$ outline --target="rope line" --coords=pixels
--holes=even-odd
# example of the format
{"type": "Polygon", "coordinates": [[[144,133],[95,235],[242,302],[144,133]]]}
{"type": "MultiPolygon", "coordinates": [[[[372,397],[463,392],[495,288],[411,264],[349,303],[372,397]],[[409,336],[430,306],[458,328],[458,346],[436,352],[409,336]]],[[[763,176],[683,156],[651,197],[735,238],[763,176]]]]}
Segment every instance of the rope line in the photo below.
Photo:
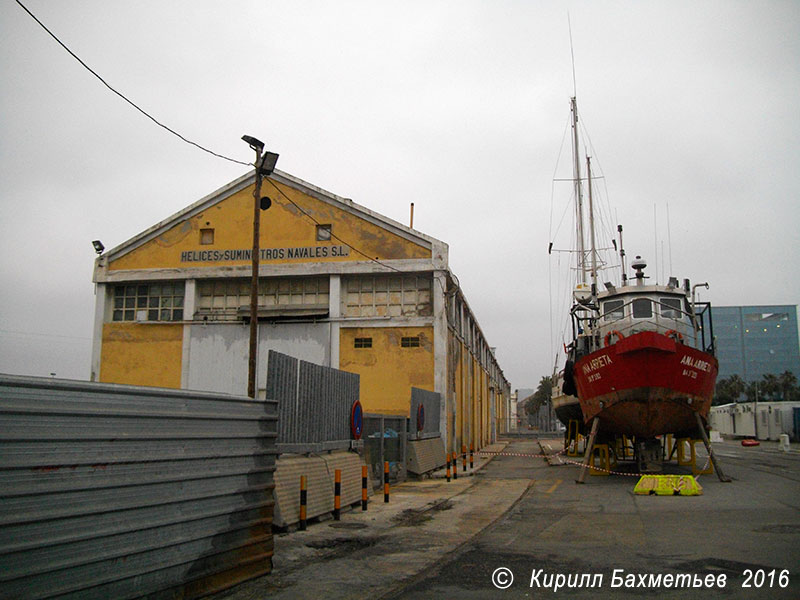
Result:
{"type": "MultiPolygon", "coordinates": [[[[565,448],[558,452],[553,454],[537,454],[500,452],[478,451],[478,455],[508,456],[535,458],[549,458],[558,456],[566,452],[568,448],[565,448]]],[[[642,473],[630,473],[611,470],[589,464],[585,466],[592,470],[603,472],[615,475],[619,475],[631,477],[641,477],[642,473]]],[[[567,464],[583,467],[584,463],[571,460],[563,457],[562,461],[567,464]]],[[[709,456],[701,471],[706,471],[710,462],[710,456],[709,456]]],[[[693,476],[697,479],[704,473],[702,473],[693,476]]]]}

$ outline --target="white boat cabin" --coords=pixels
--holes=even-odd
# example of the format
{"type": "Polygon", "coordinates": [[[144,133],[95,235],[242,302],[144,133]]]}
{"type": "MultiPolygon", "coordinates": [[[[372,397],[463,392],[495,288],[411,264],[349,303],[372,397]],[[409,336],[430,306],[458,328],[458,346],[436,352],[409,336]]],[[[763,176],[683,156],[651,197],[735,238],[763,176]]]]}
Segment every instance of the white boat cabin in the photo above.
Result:
{"type": "Polygon", "coordinates": [[[687,345],[704,351],[713,350],[713,331],[704,331],[704,326],[711,327],[709,310],[706,316],[706,303],[693,304],[688,279],[681,288],[676,278],[670,278],[668,285],[646,285],[643,270],[646,265],[641,260],[633,265],[636,270],[636,277],[618,289],[608,282],[605,290],[600,292],[593,298],[589,286],[578,286],[575,291],[576,304],[573,309],[578,354],[588,353],[613,344],[619,339],[644,331],[652,331],[669,336],[687,345]]]}

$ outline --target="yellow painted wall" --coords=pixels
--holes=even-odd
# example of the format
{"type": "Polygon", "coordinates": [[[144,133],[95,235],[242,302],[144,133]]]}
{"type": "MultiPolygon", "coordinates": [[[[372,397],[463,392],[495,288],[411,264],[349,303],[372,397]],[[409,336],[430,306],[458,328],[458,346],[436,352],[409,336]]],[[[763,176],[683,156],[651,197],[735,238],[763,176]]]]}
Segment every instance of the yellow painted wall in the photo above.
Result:
{"type": "MultiPolygon", "coordinates": [[[[448,418],[454,421],[454,438],[450,440],[451,448],[459,451],[463,443],[469,448],[471,442],[476,450],[482,448],[491,442],[492,425],[491,402],[491,378],[489,373],[472,354],[466,346],[451,333],[449,351],[454,352],[457,356],[450,358],[449,368],[454,370],[448,376],[450,391],[454,397],[453,406],[456,412],[455,416],[448,414],[448,418]]],[[[495,390],[496,424],[500,433],[502,418],[508,418],[503,406],[503,396],[501,390],[495,390]]]]}
{"type": "Polygon", "coordinates": [[[103,324],[100,376],[100,382],[175,388],[181,388],[183,325],[178,324],[164,325],[114,322],[103,324]]]}
{"type": "MultiPolygon", "coordinates": [[[[316,223],[304,215],[265,181],[262,186],[262,194],[272,198],[272,207],[261,212],[260,243],[262,249],[283,248],[329,248],[351,244],[372,258],[386,259],[431,258],[431,251],[352,214],[279,183],[274,183],[288,196],[321,224],[331,224],[333,234],[346,242],[334,238],[328,242],[316,241],[316,223]]],[[[213,267],[251,264],[249,260],[221,260],[181,261],[182,251],[203,251],[248,250],[252,248],[253,209],[253,185],[217,203],[200,214],[174,226],[156,238],[109,263],[109,270],[196,267],[213,267]],[[200,229],[214,228],[214,244],[200,245],[200,229]]],[[[348,256],[310,256],[306,258],[264,259],[261,264],[274,264],[369,260],[351,248],[348,256]]]]}
{"type": "Polygon", "coordinates": [[[340,333],[340,369],[360,374],[360,400],[365,412],[409,415],[411,387],[434,391],[433,327],[400,327],[395,328],[341,328],[340,333]],[[420,336],[420,348],[401,348],[401,338],[420,336]],[[354,348],[354,339],[372,337],[372,348],[354,348]]]}

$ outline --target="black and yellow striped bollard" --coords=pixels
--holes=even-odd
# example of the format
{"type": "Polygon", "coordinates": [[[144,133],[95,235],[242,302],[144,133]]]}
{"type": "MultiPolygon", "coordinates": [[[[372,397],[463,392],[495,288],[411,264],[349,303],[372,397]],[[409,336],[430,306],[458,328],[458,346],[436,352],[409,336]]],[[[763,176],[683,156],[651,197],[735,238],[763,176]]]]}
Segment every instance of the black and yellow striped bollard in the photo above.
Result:
{"type": "Polygon", "coordinates": [[[470,466],[470,470],[474,469],[473,454],[473,444],[471,441],[470,446],[469,460],[470,466]]]}
{"type": "Polygon", "coordinates": [[[385,460],[384,465],[384,502],[387,503],[389,502],[389,462],[385,460]]]}
{"type": "Polygon", "coordinates": [[[453,479],[457,481],[458,473],[458,467],[457,454],[454,450],[452,454],[453,472],[453,479]]]}
{"type": "Polygon", "coordinates": [[[362,465],[362,482],[361,507],[362,511],[367,511],[368,496],[368,492],[367,488],[368,482],[368,468],[366,465],[362,465]]]}
{"type": "Polygon", "coordinates": [[[463,472],[466,472],[467,468],[467,462],[466,445],[462,443],[462,468],[463,472]]]}
{"type": "Polygon", "coordinates": [[[300,481],[300,511],[299,530],[306,530],[307,526],[307,481],[306,476],[301,476],[300,481]]]}
{"type": "Polygon", "coordinates": [[[341,470],[336,468],[335,472],[334,493],[334,520],[339,521],[341,513],[341,470]]]}
{"type": "Polygon", "coordinates": [[[449,453],[447,453],[447,457],[446,476],[446,481],[450,483],[451,477],[451,457],[449,453]]]}

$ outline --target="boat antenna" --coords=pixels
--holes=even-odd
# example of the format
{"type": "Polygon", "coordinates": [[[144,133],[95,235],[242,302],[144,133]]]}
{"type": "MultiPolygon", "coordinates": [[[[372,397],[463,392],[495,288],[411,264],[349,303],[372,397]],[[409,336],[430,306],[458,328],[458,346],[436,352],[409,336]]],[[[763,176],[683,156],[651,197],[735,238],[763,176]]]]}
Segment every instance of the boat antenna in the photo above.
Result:
{"type": "Polygon", "coordinates": [[[674,275],[672,259],[671,234],[670,216],[669,207],[669,203],[666,204],[667,220],[668,243],[669,263],[669,271],[670,277],[674,275]]]}
{"type": "Polygon", "coordinates": [[[619,235],[619,252],[621,264],[622,276],[622,286],[625,286],[627,283],[627,277],[625,261],[625,252],[623,244],[623,228],[621,224],[618,224],[617,228],[619,235]]]}
{"type": "Polygon", "coordinates": [[[570,16],[568,11],[568,25],[570,41],[570,45],[572,65],[573,85],[573,96],[576,97],[577,96],[576,81],[575,62],[574,55],[574,49],[572,36],[570,16]]]}
{"type": "Polygon", "coordinates": [[[657,218],[657,206],[654,202],[654,257],[655,267],[654,271],[656,276],[656,281],[658,278],[658,241],[657,218]]]}

